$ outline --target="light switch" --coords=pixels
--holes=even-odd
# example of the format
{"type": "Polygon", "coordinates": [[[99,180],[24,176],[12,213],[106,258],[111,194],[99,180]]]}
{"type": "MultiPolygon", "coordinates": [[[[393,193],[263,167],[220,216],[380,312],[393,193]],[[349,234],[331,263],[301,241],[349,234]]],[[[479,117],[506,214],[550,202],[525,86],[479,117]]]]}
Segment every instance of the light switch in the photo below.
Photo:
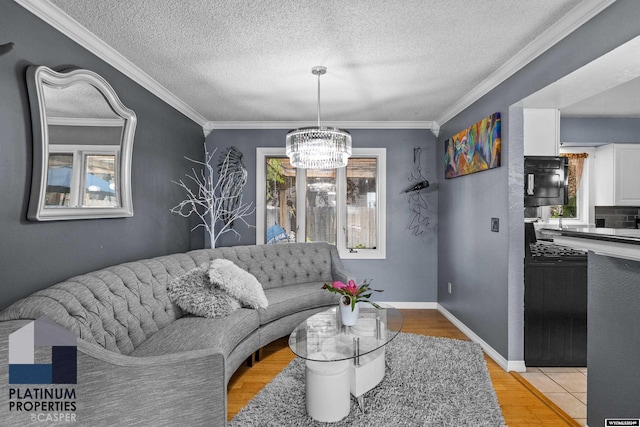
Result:
{"type": "Polygon", "coordinates": [[[491,231],[494,232],[499,232],[499,218],[491,218],[491,231]]]}

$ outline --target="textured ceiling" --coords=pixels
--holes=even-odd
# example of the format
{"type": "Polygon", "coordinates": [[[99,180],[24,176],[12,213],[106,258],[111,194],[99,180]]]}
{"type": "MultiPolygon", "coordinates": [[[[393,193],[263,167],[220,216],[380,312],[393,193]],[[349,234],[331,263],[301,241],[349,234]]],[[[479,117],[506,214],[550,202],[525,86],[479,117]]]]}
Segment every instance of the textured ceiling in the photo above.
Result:
{"type": "Polygon", "coordinates": [[[52,0],[51,2],[154,79],[208,121],[223,122],[313,121],[316,117],[316,78],[310,71],[313,65],[326,65],[328,72],[322,79],[322,121],[329,125],[333,121],[438,121],[460,99],[483,82],[505,63],[579,4],[581,0],[471,0],[383,0],[373,1],[329,0],[303,1],[173,0],[52,0]]]}

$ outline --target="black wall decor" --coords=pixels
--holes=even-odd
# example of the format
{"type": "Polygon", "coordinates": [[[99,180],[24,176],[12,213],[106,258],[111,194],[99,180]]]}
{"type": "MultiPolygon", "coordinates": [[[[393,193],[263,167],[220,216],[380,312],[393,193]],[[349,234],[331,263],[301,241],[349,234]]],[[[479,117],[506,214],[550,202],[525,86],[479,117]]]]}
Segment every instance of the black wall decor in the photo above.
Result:
{"type": "Polygon", "coordinates": [[[409,175],[408,179],[410,186],[404,191],[407,193],[408,201],[411,211],[411,219],[406,228],[411,231],[412,235],[417,236],[424,234],[429,223],[428,208],[426,196],[422,192],[430,186],[429,182],[423,174],[420,159],[422,151],[422,147],[416,147],[413,151],[413,168],[409,175]]]}

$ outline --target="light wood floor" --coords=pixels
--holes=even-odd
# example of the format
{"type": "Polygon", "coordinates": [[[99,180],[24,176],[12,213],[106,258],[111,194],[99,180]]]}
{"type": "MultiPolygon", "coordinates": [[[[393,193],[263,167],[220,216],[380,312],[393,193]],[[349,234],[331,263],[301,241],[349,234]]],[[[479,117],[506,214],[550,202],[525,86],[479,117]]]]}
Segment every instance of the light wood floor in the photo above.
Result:
{"type": "MultiPolygon", "coordinates": [[[[577,426],[578,424],[532,387],[518,375],[506,372],[489,357],[485,356],[489,372],[506,422],[509,427],[532,426],[554,427],[559,426],[577,426]]],[[[269,382],[295,358],[288,346],[287,338],[282,338],[263,348],[261,360],[250,368],[244,365],[239,368],[231,379],[228,386],[228,417],[229,421],[241,409],[269,382]]],[[[405,320],[402,332],[459,339],[468,339],[465,335],[436,310],[401,310],[405,320]]]]}

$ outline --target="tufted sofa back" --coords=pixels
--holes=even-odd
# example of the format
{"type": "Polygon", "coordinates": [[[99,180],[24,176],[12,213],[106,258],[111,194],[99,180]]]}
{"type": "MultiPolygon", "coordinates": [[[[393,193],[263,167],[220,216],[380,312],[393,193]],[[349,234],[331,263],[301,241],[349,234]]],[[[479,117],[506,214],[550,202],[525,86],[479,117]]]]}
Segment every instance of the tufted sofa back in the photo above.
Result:
{"type": "Polygon", "coordinates": [[[208,265],[212,259],[227,258],[255,276],[265,289],[302,283],[328,281],[332,280],[332,269],[340,262],[335,247],[325,243],[295,243],[291,244],[242,246],[198,250],[117,265],[75,277],[35,293],[17,302],[0,312],[0,320],[33,319],[45,316],[83,339],[118,353],[129,354],[141,343],[167,325],[183,315],[181,310],[170,301],[167,295],[167,284],[174,278],[182,275],[194,268],[208,265]]]}
{"type": "Polygon", "coordinates": [[[205,264],[216,258],[226,258],[255,276],[265,289],[314,282],[331,281],[333,276],[332,271],[336,263],[340,262],[336,248],[324,242],[316,242],[312,243],[295,243],[271,245],[239,246],[193,251],[189,253],[199,266],[205,264]]]}

